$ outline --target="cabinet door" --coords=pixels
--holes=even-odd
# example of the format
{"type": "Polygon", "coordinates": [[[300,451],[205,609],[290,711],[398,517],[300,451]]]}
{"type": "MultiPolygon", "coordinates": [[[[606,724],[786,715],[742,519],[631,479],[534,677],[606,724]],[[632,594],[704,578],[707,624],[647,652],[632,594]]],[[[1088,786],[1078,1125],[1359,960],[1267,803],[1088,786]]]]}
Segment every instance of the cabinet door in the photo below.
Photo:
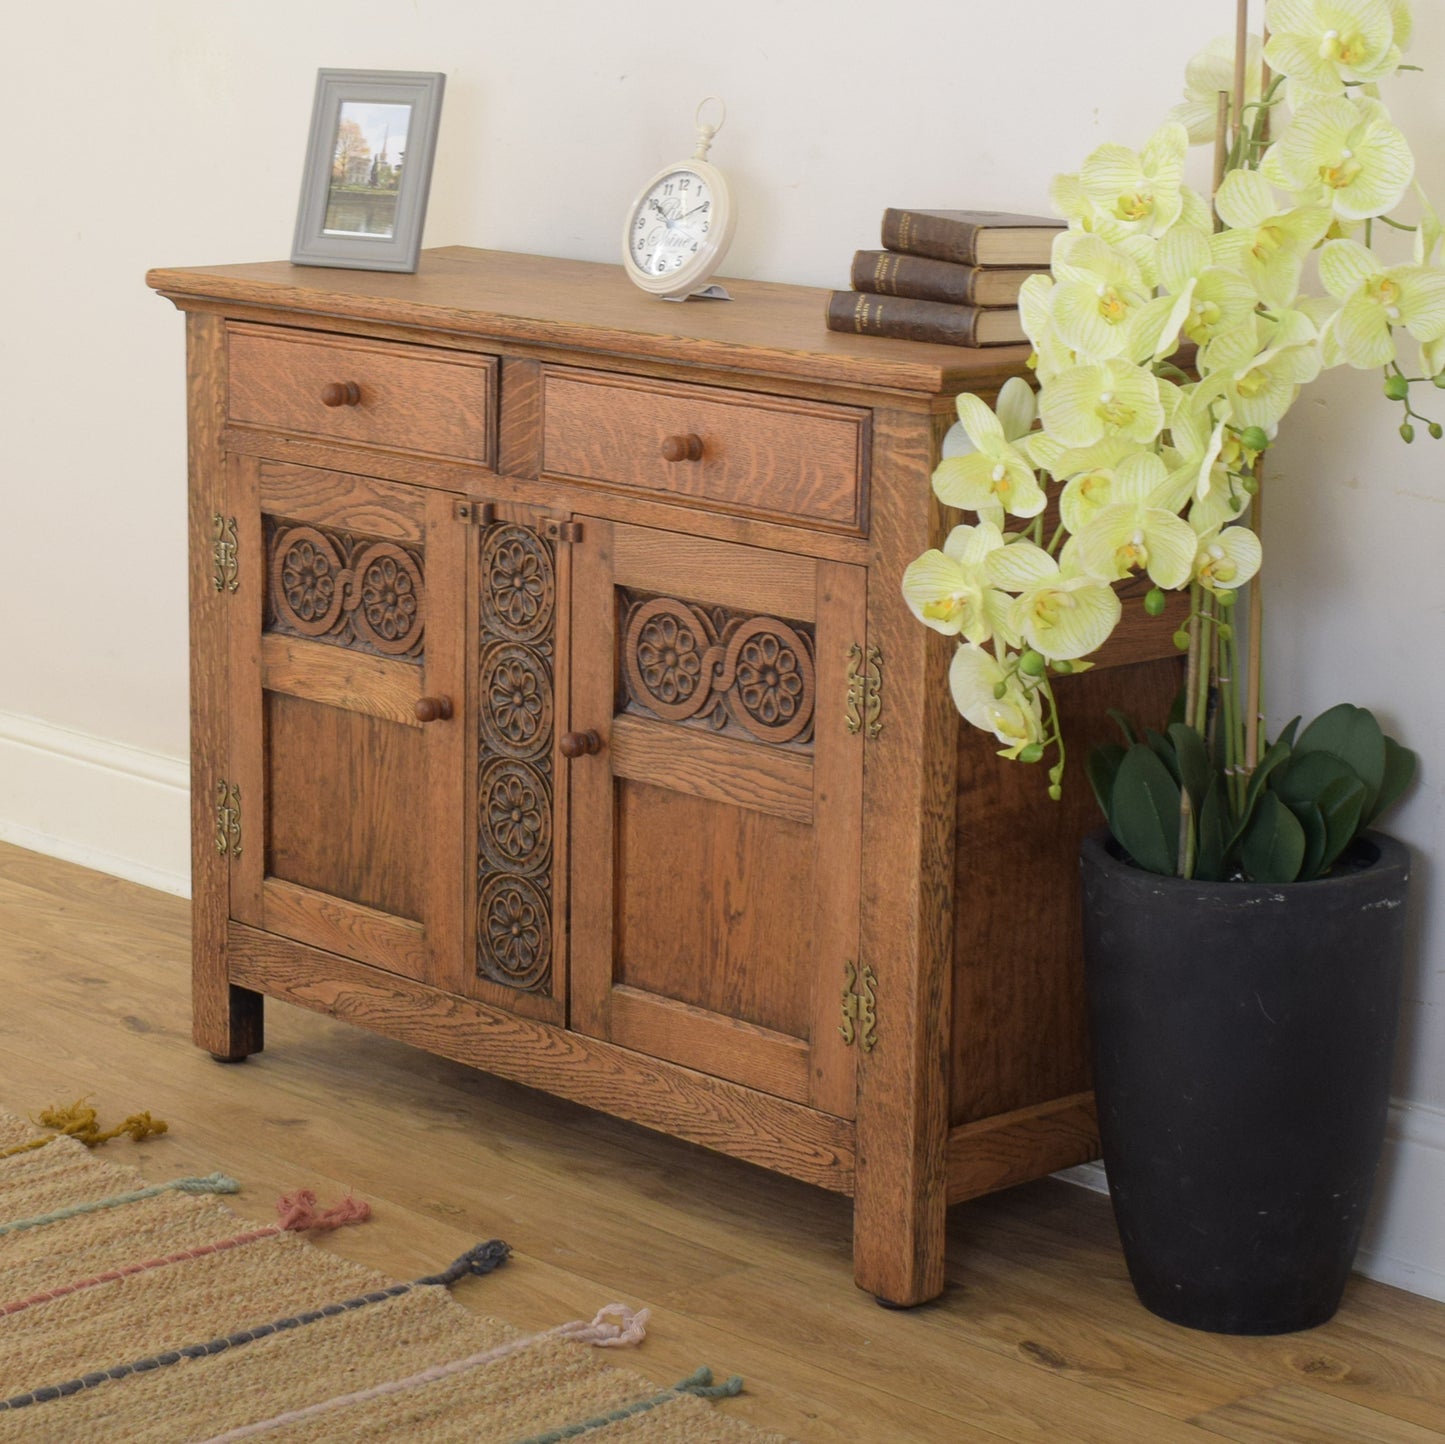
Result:
{"type": "Polygon", "coordinates": [[[464,594],[466,528],[453,518],[454,498],[439,491],[233,455],[227,473],[237,541],[237,588],[230,607],[230,784],[241,820],[239,845],[232,846],[231,915],[242,922],[423,981],[454,987],[459,966],[463,898],[464,594]]]}
{"type": "Polygon", "coordinates": [[[857,957],[862,740],[846,723],[848,649],[863,639],[866,574],[859,568],[588,518],[574,557],[572,730],[597,732],[602,748],[573,760],[571,1026],[580,1031],[846,1117],[853,1113],[853,1058],[840,1029],[848,966],[857,957]]]}

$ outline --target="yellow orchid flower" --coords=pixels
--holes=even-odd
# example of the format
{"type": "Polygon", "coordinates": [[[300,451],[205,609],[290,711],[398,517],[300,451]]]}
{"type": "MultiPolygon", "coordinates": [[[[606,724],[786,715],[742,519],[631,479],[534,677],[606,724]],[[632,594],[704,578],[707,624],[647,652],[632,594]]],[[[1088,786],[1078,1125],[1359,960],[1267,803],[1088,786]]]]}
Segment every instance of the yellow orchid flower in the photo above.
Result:
{"type": "Polygon", "coordinates": [[[1415,162],[1407,140],[1380,103],[1364,96],[1357,98],[1339,97],[1314,101],[1303,107],[1264,157],[1259,172],[1265,179],[1295,194],[1306,206],[1328,205],[1337,217],[1347,222],[1368,219],[1392,210],[1400,201],[1414,176],[1415,162]]]}
{"type": "Polygon", "coordinates": [[[969,454],[944,457],[932,475],[934,493],[947,505],[980,513],[982,518],[1000,525],[1004,514],[1027,519],[1040,513],[1047,501],[1025,456],[1009,441],[999,417],[976,396],[964,392],[957,397],[956,408],[965,433],[977,450],[969,454]]]}
{"type": "Polygon", "coordinates": [[[1409,37],[1409,10],[1401,0],[1271,0],[1266,9],[1266,25],[1271,35],[1263,53],[1267,64],[1301,90],[1323,95],[1342,95],[1347,84],[1376,81],[1392,73],[1399,66],[1401,49],[1409,37]]]}
{"type": "Polygon", "coordinates": [[[1331,295],[1344,303],[1330,324],[1342,358],[1357,369],[1383,366],[1395,358],[1396,350],[1391,330],[1402,325],[1418,342],[1431,343],[1445,336],[1445,268],[1416,265],[1384,266],[1373,252],[1353,241],[1339,240],[1326,243],[1319,258],[1320,278],[1331,295]]]}
{"type": "Polygon", "coordinates": [[[1246,584],[1258,573],[1262,560],[1262,548],[1258,537],[1245,526],[1226,526],[1200,537],[1192,569],[1195,579],[1209,591],[1232,591],[1246,584]]]}
{"type": "Polygon", "coordinates": [[[1218,214],[1229,229],[1213,237],[1212,250],[1216,263],[1236,270],[1264,302],[1271,306],[1290,306],[1297,295],[1305,258],[1320,241],[1331,224],[1332,213],[1326,205],[1299,207],[1281,212],[1272,185],[1258,172],[1235,170],[1224,178],[1215,197],[1218,214]]]}
{"type": "Polygon", "coordinates": [[[1079,564],[1088,574],[1114,581],[1144,570],[1158,587],[1173,590],[1185,585],[1191,576],[1197,547],[1195,532],[1172,510],[1162,504],[1170,476],[1163,460],[1153,452],[1139,451],[1124,459],[1115,470],[1111,492],[1116,499],[1075,535],[1079,564]]]}
{"type": "Polygon", "coordinates": [[[949,672],[950,691],[957,710],[972,725],[993,735],[1005,745],[998,754],[1014,760],[1025,747],[1044,742],[1044,730],[1040,700],[1034,690],[1025,688],[1019,677],[1016,658],[1010,659],[1014,665],[1008,669],[981,647],[962,644],[954,654],[949,672]]]}
{"type": "Polygon", "coordinates": [[[941,550],[926,551],[905,569],[901,590],[908,607],[921,622],[944,635],[961,635],[974,644],[986,643],[1000,630],[1008,641],[1008,630],[1004,623],[1012,597],[988,584],[985,567],[989,553],[1006,545],[999,527],[984,522],[977,526],[954,527],[941,550]]]}
{"type": "Polygon", "coordinates": [[[1077,191],[1069,177],[1056,183],[1055,196],[1077,211],[1079,191],[1092,207],[1086,219],[1097,233],[1113,241],[1139,232],[1156,237],[1164,234],[1182,215],[1185,205],[1183,178],[1185,156],[1189,142],[1187,131],[1178,123],[1166,123],[1138,153],[1114,142],[1100,146],[1086,159],[1077,178],[1077,191]]]}
{"type": "Polygon", "coordinates": [[[1069,232],[1056,244],[1052,269],[1055,282],[1051,298],[1051,320],[1059,341],[1085,360],[1103,360],[1122,355],[1133,361],[1145,358],[1133,355],[1131,324],[1151,298],[1138,266],[1128,256],[1097,235],[1069,232]]]}
{"type": "Polygon", "coordinates": [[[1038,400],[1044,429],[1066,447],[1086,447],[1111,436],[1143,444],[1153,441],[1164,426],[1166,418],[1160,383],[1148,370],[1116,358],[1097,363],[1075,365],[1045,381],[1038,400]]]}
{"type": "MultiPolygon", "coordinates": [[[[1168,120],[1184,125],[1193,146],[1214,141],[1219,91],[1233,94],[1235,79],[1235,37],[1228,35],[1217,37],[1187,63],[1185,74],[1185,100],[1170,110],[1168,120]]],[[[1258,102],[1261,94],[1261,44],[1258,36],[1250,34],[1247,41],[1246,68],[1246,103],[1258,102]]]]}
{"type": "Polygon", "coordinates": [[[1200,382],[1202,397],[1222,396],[1228,401],[1232,420],[1237,427],[1258,426],[1267,430],[1277,425],[1297,396],[1301,386],[1314,378],[1322,367],[1317,328],[1307,315],[1297,310],[1279,312],[1272,318],[1258,317],[1256,324],[1262,345],[1256,354],[1236,370],[1214,373],[1200,382]]]}
{"type": "Polygon", "coordinates": [[[1113,631],[1121,614],[1121,604],[1108,582],[1077,567],[1064,567],[1041,548],[1021,539],[989,554],[986,565],[989,580],[1000,589],[1018,594],[1007,618],[1012,631],[1028,645],[1050,661],[1074,660],[1096,651],[1113,631]]]}

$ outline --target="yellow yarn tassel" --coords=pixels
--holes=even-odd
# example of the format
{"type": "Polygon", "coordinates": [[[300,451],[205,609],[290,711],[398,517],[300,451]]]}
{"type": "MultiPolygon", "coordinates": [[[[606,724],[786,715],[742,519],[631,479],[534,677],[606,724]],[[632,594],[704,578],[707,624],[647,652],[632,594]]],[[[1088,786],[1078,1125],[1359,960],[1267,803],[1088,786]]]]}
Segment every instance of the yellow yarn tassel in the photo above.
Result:
{"type": "Polygon", "coordinates": [[[131,1115],[115,1128],[108,1130],[100,1129],[97,1111],[82,1099],[66,1107],[51,1107],[43,1110],[35,1121],[40,1126],[57,1130],[51,1134],[0,1150],[0,1159],[44,1146],[59,1137],[73,1137],[90,1149],[123,1135],[129,1135],[136,1143],[147,1137],[166,1133],[169,1125],[163,1120],[154,1120],[148,1112],[131,1115]]]}

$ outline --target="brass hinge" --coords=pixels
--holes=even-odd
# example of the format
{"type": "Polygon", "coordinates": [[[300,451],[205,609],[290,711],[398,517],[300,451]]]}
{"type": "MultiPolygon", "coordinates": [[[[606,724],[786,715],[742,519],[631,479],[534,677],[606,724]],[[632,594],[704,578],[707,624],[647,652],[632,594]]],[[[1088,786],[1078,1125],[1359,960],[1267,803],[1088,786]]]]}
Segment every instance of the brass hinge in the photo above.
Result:
{"type": "Polygon", "coordinates": [[[453,515],[455,520],[471,525],[484,526],[491,526],[496,521],[496,508],[493,502],[479,502],[459,501],[454,504],[453,515]]]}
{"type": "Polygon", "coordinates": [[[239,573],[237,519],[216,513],[212,519],[213,542],[212,551],[214,572],[213,579],[214,589],[218,592],[226,591],[237,592],[239,585],[239,573]]]}
{"type": "Polygon", "coordinates": [[[238,857],[242,854],[242,832],[241,791],[239,785],[230,783],[222,778],[216,785],[216,844],[219,855],[238,857]]]}
{"type": "Polygon", "coordinates": [[[876,1005],[876,977],[870,965],[864,963],[860,969],[853,960],[845,962],[846,983],[842,993],[843,1022],[839,1029],[846,1046],[851,1046],[857,1041],[865,1053],[872,1052],[877,1040],[876,1005]]]}
{"type": "Polygon", "coordinates": [[[849,651],[847,714],[847,730],[854,735],[862,729],[870,740],[876,738],[882,730],[881,716],[882,658],[879,647],[870,646],[865,653],[861,645],[855,643],[849,651]]]}
{"type": "Polygon", "coordinates": [[[581,523],[561,519],[545,518],[539,524],[539,529],[544,536],[560,544],[579,543],[583,540],[583,527],[581,523]]]}

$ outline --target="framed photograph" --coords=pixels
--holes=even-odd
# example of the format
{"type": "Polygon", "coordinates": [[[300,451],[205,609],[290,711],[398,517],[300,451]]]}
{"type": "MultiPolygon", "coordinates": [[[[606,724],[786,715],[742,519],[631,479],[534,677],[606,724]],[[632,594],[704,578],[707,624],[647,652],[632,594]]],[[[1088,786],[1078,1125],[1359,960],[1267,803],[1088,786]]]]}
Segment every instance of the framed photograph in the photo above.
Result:
{"type": "Polygon", "coordinates": [[[442,73],[321,69],[318,73],[311,128],[291,260],[295,264],[415,272],[423,229],[445,79],[442,73]]]}

